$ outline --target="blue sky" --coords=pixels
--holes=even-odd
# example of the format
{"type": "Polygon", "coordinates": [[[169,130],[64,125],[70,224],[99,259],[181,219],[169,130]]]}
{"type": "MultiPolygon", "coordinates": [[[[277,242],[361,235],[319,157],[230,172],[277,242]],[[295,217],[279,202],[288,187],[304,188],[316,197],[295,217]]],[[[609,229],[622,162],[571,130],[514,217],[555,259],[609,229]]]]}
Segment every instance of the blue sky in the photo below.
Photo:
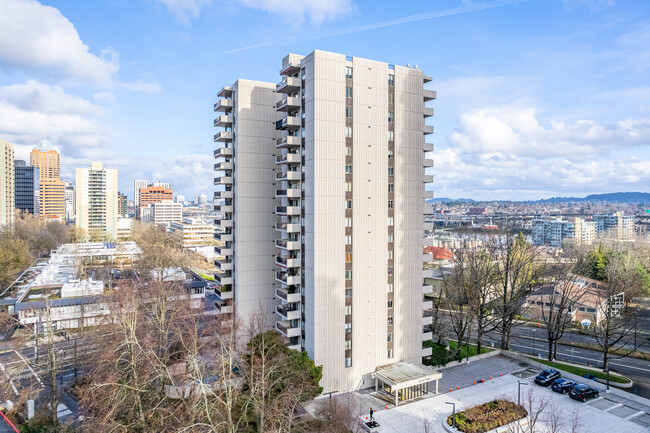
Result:
{"type": "Polygon", "coordinates": [[[378,0],[158,0],[58,1],[0,0],[0,137],[15,143],[18,157],[25,158],[41,137],[47,136],[62,153],[62,176],[72,178],[75,169],[97,159],[119,170],[119,188],[132,196],[134,178],[170,181],[176,192],[191,197],[199,193],[213,194],[213,107],[218,89],[240,78],[278,82],[281,59],[288,52],[306,54],[316,48],[398,64],[416,64],[435,80],[427,85],[438,92],[433,119],[435,150],[435,195],[487,199],[526,199],[620,191],[650,191],[650,5],[647,1],[597,0],[437,0],[401,2],[378,0]]]}

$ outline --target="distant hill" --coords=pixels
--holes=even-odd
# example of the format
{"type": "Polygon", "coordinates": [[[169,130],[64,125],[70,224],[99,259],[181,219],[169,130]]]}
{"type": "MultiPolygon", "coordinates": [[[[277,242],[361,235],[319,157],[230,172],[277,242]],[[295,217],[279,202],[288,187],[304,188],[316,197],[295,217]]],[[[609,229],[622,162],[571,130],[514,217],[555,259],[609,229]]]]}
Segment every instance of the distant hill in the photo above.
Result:
{"type": "Polygon", "coordinates": [[[462,198],[454,199],[446,197],[438,197],[440,198],[427,199],[426,201],[427,203],[442,202],[475,202],[475,200],[467,198],[462,198]]]}
{"type": "MultiPolygon", "coordinates": [[[[550,203],[573,202],[596,202],[598,201],[616,203],[650,203],[650,193],[640,192],[614,192],[616,193],[594,194],[583,197],[553,197],[548,199],[519,201],[515,200],[496,200],[493,202],[512,202],[535,203],[550,203]]],[[[438,197],[440,198],[426,199],[427,203],[446,202],[458,202],[477,203],[478,201],[468,198],[462,198],[454,199],[446,197],[438,197]]],[[[491,200],[482,200],[482,202],[488,202],[491,200]]]]}

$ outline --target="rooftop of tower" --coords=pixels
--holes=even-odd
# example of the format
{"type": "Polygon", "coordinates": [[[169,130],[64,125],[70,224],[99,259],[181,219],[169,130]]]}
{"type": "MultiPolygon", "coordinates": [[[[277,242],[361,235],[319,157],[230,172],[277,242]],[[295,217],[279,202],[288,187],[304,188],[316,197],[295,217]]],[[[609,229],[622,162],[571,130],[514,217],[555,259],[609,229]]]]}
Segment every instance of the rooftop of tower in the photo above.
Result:
{"type": "Polygon", "coordinates": [[[38,150],[44,152],[55,150],[51,142],[44,137],[38,144],[35,148],[35,150],[38,150]]]}

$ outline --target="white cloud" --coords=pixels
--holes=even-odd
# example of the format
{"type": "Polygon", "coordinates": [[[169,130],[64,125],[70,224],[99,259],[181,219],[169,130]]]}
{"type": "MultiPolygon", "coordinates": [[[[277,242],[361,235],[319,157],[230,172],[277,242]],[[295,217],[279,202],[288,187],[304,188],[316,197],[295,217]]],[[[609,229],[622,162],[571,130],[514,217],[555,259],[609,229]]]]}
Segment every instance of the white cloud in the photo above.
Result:
{"type": "Polygon", "coordinates": [[[29,80],[23,84],[16,84],[0,88],[0,100],[15,107],[25,111],[35,111],[47,114],[67,114],[90,115],[96,116],[102,113],[102,108],[82,98],[72,95],[66,94],[62,88],[58,86],[50,86],[34,80],[29,80]]]}
{"type": "Polygon", "coordinates": [[[205,7],[212,3],[212,0],[154,0],[164,5],[182,21],[186,22],[191,18],[197,18],[205,7]]]}
{"type": "Polygon", "coordinates": [[[143,80],[138,80],[133,82],[120,83],[120,86],[129,90],[142,93],[147,93],[151,94],[154,93],[158,93],[162,90],[159,84],[154,82],[151,83],[142,81],[143,80]]]}
{"type": "Polygon", "coordinates": [[[257,9],[276,14],[284,17],[288,20],[296,20],[301,21],[308,19],[316,23],[320,23],[326,20],[334,18],[346,14],[352,10],[352,4],[351,0],[302,0],[298,1],[294,0],[238,0],[238,2],[245,6],[253,9],[257,9]]]}
{"type": "Polygon", "coordinates": [[[24,68],[44,71],[50,75],[68,81],[108,85],[119,69],[119,59],[117,53],[111,48],[104,49],[100,56],[90,53],[88,46],[83,43],[73,24],[54,7],[46,6],[32,0],[0,0],[0,24],[4,37],[0,37],[0,63],[9,68],[24,68]]]}

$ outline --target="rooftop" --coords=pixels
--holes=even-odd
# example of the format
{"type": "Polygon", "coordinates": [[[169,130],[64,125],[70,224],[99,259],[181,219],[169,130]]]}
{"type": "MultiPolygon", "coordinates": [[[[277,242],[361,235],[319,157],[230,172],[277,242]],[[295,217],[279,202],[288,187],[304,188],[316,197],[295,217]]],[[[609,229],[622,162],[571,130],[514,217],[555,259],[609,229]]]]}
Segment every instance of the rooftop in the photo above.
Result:
{"type": "Polygon", "coordinates": [[[428,382],[442,378],[442,373],[435,369],[421,364],[417,364],[402,362],[394,362],[396,363],[378,367],[375,374],[384,382],[391,385],[408,386],[415,384],[428,382]]]}

